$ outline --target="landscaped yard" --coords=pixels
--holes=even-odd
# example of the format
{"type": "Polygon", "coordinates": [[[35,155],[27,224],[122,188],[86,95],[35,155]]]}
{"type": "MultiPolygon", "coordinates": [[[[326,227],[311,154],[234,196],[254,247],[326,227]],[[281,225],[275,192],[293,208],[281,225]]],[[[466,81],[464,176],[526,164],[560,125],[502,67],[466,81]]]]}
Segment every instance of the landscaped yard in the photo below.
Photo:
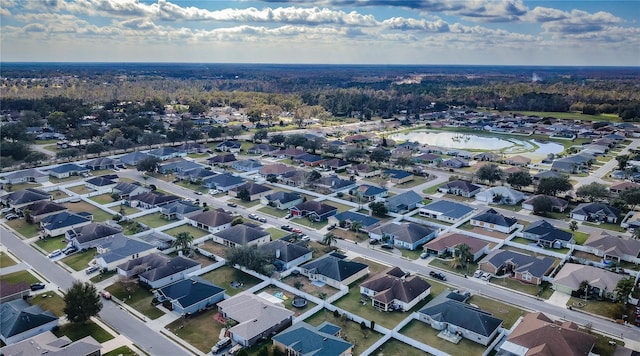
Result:
{"type": "Polygon", "coordinates": [[[73,187],[67,188],[68,190],[80,195],[87,194],[92,192],[95,191],[91,189],[82,184],[83,185],[78,185],[73,187]]]}
{"type": "Polygon", "coordinates": [[[394,338],[392,338],[387,341],[379,348],[370,355],[377,356],[393,355],[414,356],[424,356],[425,352],[409,345],[394,338]]]}
{"type": "Polygon", "coordinates": [[[414,176],[413,180],[410,181],[402,184],[397,184],[394,186],[398,188],[409,189],[427,182],[427,179],[423,177],[418,176],[414,176]]]}
{"type": "Polygon", "coordinates": [[[87,212],[93,214],[93,222],[103,222],[112,218],[112,214],[110,214],[84,201],[79,202],[71,203],[67,203],[63,204],[71,211],[74,212],[87,212]]]}
{"type": "Polygon", "coordinates": [[[20,282],[25,282],[29,284],[40,282],[41,281],[28,271],[26,270],[23,270],[7,274],[0,275],[0,281],[2,281],[11,284],[16,284],[20,282]]]}
{"type": "Polygon", "coordinates": [[[175,237],[178,233],[183,232],[187,232],[191,234],[191,236],[195,239],[202,237],[209,234],[210,233],[206,231],[192,226],[187,224],[185,224],[168,230],[164,230],[163,232],[170,235],[175,237]]]}
{"type": "Polygon", "coordinates": [[[53,190],[55,191],[51,191],[50,193],[54,200],[65,198],[69,197],[70,196],[66,193],[60,190],[53,190]]]}
{"type": "Polygon", "coordinates": [[[258,211],[269,215],[277,217],[282,218],[289,214],[289,210],[280,210],[269,206],[266,206],[259,208],[258,211]]]}
{"type": "Polygon", "coordinates": [[[169,324],[165,328],[180,338],[184,340],[201,351],[205,354],[211,352],[211,348],[219,339],[220,332],[224,326],[213,318],[218,311],[214,308],[195,315],[188,318],[180,318],[169,324]]]}
{"type": "Polygon", "coordinates": [[[318,222],[311,221],[305,217],[301,218],[291,219],[290,221],[297,224],[310,228],[314,229],[319,230],[328,225],[328,220],[326,220],[318,222]]]}
{"type": "Polygon", "coordinates": [[[589,226],[596,227],[612,231],[620,232],[624,232],[624,230],[619,224],[607,223],[598,223],[586,222],[582,222],[583,225],[589,226]]]}
{"type": "Polygon", "coordinates": [[[65,303],[62,297],[57,294],[53,292],[48,292],[35,295],[32,298],[28,299],[29,304],[34,305],[38,305],[44,310],[48,310],[57,316],[61,317],[65,315],[64,311],[65,303]]]}
{"type": "Polygon", "coordinates": [[[235,295],[247,289],[256,285],[263,281],[255,277],[232,267],[226,265],[199,276],[225,289],[227,294],[231,296],[235,295]],[[243,282],[242,288],[234,288],[229,285],[234,281],[243,282]]]}
{"type": "Polygon", "coordinates": [[[31,224],[27,223],[25,219],[13,219],[15,220],[6,221],[6,224],[25,238],[31,238],[37,236],[40,229],[39,224],[31,224]]]}
{"type": "Polygon", "coordinates": [[[159,213],[152,213],[154,214],[150,214],[140,217],[134,219],[134,220],[152,228],[156,228],[167,224],[171,222],[170,221],[161,217],[163,216],[159,213]]]}
{"type": "MultiPolygon", "coordinates": [[[[573,233],[574,240],[575,240],[577,245],[582,245],[585,243],[589,236],[589,234],[582,232],[576,231],[571,233],[573,233]]],[[[560,229],[569,232],[571,232],[571,230],[567,229],[560,229]]]]}
{"type": "Polygon", "coordinates": [[[105,194],[107,193],[99,195],[88,198],[100,204],[108,204],[114,202],[113,198],[112,200],[111,194],[105,194]]]}
{"type": "Polygon", "coordinates": [[[66,336],[73,341],[79,340],[87,336],[92,336],[97,342],[101,343],[105,342],[114,338],[111,334],[106,331],[96,324],[90,321],[85,323],[71,323],[65,324],[60,326],[59,329],[54,331],[54,334],[59,337],[66,336]]]}
{"type": "Polygon", "coordinates": [[[292,233],[276,228],[268,228],[265,230],[271,234],[271,240],[276,240],[288,235],[292,233]]]}
{"type": "Polygon", "coordinates": [[[342,320],[340,317],[336,317],[333,313],[326,309],[323,309],[304,321],[314,326],[317,326],[323,322],[327,321],[342,328],[341,335],[354,345],[354,354],[357,355],[361,353],[372,345],[382,337],[380,333],[373,331],[368,328],[363,330],[358,323],[346,320],[342,320]]]}
{"type": "Polygon", "coordinates": [[[273,285],[269,286],[254,293],[257,295],[264,292],[270,295],[275,295],[275,293],[282,293],[288,298],[281,303],[282,307],[283,306],[287,309],[293,312],[296,317],[304,313],[308,310],[318,305],[310,301],[307,301],[307,305],[302,308],[297,308],[292,305],[293,300],[295,295],[289,292],[276,287],[273,285]]]}
{"type": "Polygon", "coordinates": [[[464,338],[459,343],[454,344],[437,336],[440,331],[433,329],[430,325],[418,320],[412,320],[410,323],[400,330],[402,334],[447,353],[453,355],[477,356],[482,355],[486,348],[482,345],[464,338]]]}
{"type": "Polygon", "coordinates": [[[138,354],[127,346],[122,346],[101,355],[105,356],[137,356],[138,354]]]}
{"type": "Polygon", "coordinates": [[[260,204],[260,200],[259,199],[248,202],[241,199],[233,198],[232,198],[227,201],[232,202],[244,207],[247,208],[253,207],[260,204]]]}
{"type": "Polygon", "coordinates": [[[90,261],[94,259],[96,253],[95,249],[91,248],[83,252],[78,252],[71,255],[63,258],[61,261],[74,270],[79,271],[86,269],[88,266],[90,261]]]}
{"type": "Polygon", "coordinates": [[[525,311],[510,304],[507,304],[475,294],[469,299],[469,303],[477,305],[481,310],[492,313],[496,317],[503,320],[503,326],[508,329],[512,327],[519,317],[524,315],[525,311]]]}
{"type": "Polygon", "coordinates": [[[132,282],[120,282],[115,283],[105,289],[112,295],[151,319],[156,319],[164,315],[162,311],[151,304],[154,295],[148,290],[136,283],[132,282]]]}
{"type": "Polygon", "coordinates": [[[0,268],[3,268],[11,266],[17,264],[15,260],[7,255],[5,252],[0,252],[0,268]]]}
{"type": "Polygon", "coordinates": [[[609,318],[615,319],[619,319],[622,314],[622,308],[621,304],[609,302],[609,301],[590,300],[586,300],[579,298],[571,297],[568,302],[566,306],[573,306],[576,310],[580,310],[599,315],[609,318]],[[577,307],[577,305],[582,305],[582,307],[577,307]]]}
{"type": "Polygon", "coordinates": [[[35,243],[38,246],[49,253],[57,249],[64,249],[67,245],[67,243],[62,235],[58,237],[51,237],[37,240],[35,243]]]}

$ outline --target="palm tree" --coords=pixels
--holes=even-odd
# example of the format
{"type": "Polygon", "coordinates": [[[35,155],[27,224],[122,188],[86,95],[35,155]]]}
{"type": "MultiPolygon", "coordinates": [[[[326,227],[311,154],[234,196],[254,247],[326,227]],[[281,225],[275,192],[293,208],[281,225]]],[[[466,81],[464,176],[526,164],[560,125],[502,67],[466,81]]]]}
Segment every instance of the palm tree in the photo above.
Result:
{"type": "Polygon", "coordinates": [[[456,247],[455,251],[458,256],[460,259],[461,266],[464,268],[467,267],[467,274],[468,272],[468,265],[472,258],[471,247],[465,243],[463,243],[456,247]]]}
{"type": "Polygon", "coordinates": [[[351,221],[350,229],[355,232],[356,236],[356,240],[358,240],[359,236],[359,232],[362,227],[363,227],[363,223],[360,221],[353,221],[352,223],[351,221]]]}
{"type": "Polygon", "coordinates": [[[25,219],[25,221],[29,224],[33,224],[34,220],[33,221],[32,211],[29,209],[24,209],[23,212],[25,219]]]}
{"type": "Polygon", "coordinates": [[[337,238],[333,232],[327,232],[324,236],[322,240],[322,242],[324,245],[328,245],[330,246],[336,243],[337,242],[337,238]]]}
{"type": "Polygon", "coordinates": [[[578,225],[577,221],[573,220],[572,220],[569,225],[569,229],[573,232],[576,232],[574,231],[578,230],[578,225]]]}
{"type": "Polygon", "coordinates": [[[181,232],[177,234],[175,239],[172,244],[172,247],[178,248],[184,253],[186,253],[190,251],[191,245],[193,241],[193,237],[190,233],[185,231],[186,232],[181,232]]]}

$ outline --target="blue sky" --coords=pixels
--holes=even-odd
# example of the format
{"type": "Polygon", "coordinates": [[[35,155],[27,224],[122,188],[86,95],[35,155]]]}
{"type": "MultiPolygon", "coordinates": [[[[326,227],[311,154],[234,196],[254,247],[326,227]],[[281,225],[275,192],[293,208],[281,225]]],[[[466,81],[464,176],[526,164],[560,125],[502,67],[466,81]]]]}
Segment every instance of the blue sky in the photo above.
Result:
{"type": "Polygon", "coordinates": [[[201,1],[156,0],[0,0],[0,57],[1,61],[84,62],[162,62],[380,64],[578,65],[640,66],[640,1],[632,0],[615,1],[437,0],[269,0],[201,1]]]}

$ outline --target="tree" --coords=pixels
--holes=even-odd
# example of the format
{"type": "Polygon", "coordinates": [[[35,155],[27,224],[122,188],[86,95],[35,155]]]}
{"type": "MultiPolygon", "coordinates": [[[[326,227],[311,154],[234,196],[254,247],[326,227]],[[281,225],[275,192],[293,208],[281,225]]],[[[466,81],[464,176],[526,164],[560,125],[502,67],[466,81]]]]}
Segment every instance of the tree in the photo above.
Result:
{"type": "Polygon", "coordinates": [[[121,200],[121,198],[120,194],[116,192],[112,192],[110,195],[110,196],[114,202],[117,201],[121,200]]]}
{"type": "Polygon", "coordinates": [[[371,210],[373,215],[380,217],[386,217],[388,212],[388,210],[384,203],[385,202],[372,202],[368,205],[371,210]]]}
{"type": "Polygon", "coordinates": [[[500,180],[502,176],[502,170],[495,164],[487,164],[479,168],[476,172],[476,177],[480,180],[486,181],[492,184],[496,181],[500,180]]]}
{"type": "Polygon", "coordinates": [[[363,226],[363,225],[362,221],[352,221],[350,226],[350,230],[356,233],[356,239],[358,239],[360,230],[363,226]]]}
{"type": "Polygon", "coordinates": [[[532,177],[529,172],[523,171],[518,172],[510,173],[506,180],[508,184],[509,184],[516,189],[519,189],[523,187],[531,185],[533,181],[532,177]]]}
{"type": "Polygon", "coordinates": [[[321,172],[320,174],[317,170],[313,170],[308,174],[307,178],[307,182],[309,183],[314,182],[322,178],[321,172]]]}
{"type": "Polygon", "coordinates": [[[541,179],[538,185],[537,194],[542,194],[552,196],[556,196],[560,193],[570,191],[573,187],[569,180],[567,176],[561,177],[546,177],[541,179]]]}
{"type": "Polygon", "coordinates": [[[33,216],[32,215],[32,211],[29,209],[24,209],[23,212],[25,220],[28,224],[33,224],[34,222],[33,216]]]}
{"type": "Polygon", "coordinates": [[[574,220],[572,220],[569,224],[569,229],[573,232],[577,231],[578,229],[578,223],[574,220]]]}
{"type": "Polygon", "coordinates": [[[588,199],[592,202],[597,199],[602,199],[607,197],[609,192],[607,186],[603,184],[595,182],[589,183],[591,184],[580,186],[576,191],[576,195],[579,197],[583,197],[588,199]]]}
{"type": "Polygon", "coordinates": [[[633,232],[632,237],[637,240],[640,239],[640,228],[634,228],[633,232]]]}
{"type": "Polygon", "coordinates": [[[377,148],[373,150],[369,156],[369,159],[373,162],[380,164],[381,162],[385,162],[389,161],[390,155],[391,155],[389,151],[385,149],[379,148],[377,148]]]}
{"type": "Polygon", "coordinates": [[[144,159],[139,162],[136,166],[137,171],[152,173],[155,173],[159,167],[160,159],[152,156],[144,159]]]}
{"type": "Polygon", "coordinates": [[[538,196],[532,203],[533,209],[534,214],[539,214],[546,215],[546,213],[552,211],[552,207],[553,205],[551,199],[547,196],[538,196]]]}
{"type": "Polygon", "coordinates": [[[163,139],[161,135],[157,133],[144,133],[141,139],[141,143],[150,147],[155,144],[162,143],[163,139]]]}
{"type": "Polygon", "coordinates": [[[319,138],[314,138],[308,139],[304,142],[302,146],[307,150],[310,150],[312,154],[315,154],[317,149],[321,148],[323,143],[323,139],[318,137],[319,138]]]}
{"type": "Polygon", "coordinates": [[[471,262],[473,255],[471,251],[471,247],[468,244],[464,243],[462,244],[461,244],[456,247],[454,255],[460,256],[459,257],[461,266],[464,268],[468,267],[469,263],[471,262]]]}
{"type": "Polygon", "coordinates": [[[257,131],[256,131],[253,137],[253,142],[258,141],[262,142],[262,141],[267,139],[268,137],[268,131],[266,130],[259,130],[257,131]]]}
{"type": "Polygon", "coordinates": [[[414,164],[413,160],[409,157],[400,157],[396,158],[396,164],[402,169],[404,169],[404,167],[413,165],[414,164]]]}
{"type": "Polygon", "coordinates": [[[322,243],[322,244],[330,246],[336,243],[337,242],[337,238],[333,232],[328,232],[323,236],[322,243]]]}
{"type": "Polygon", "coordinates": [[[625,170],[627,166],[627,164],[630,159],[629,155],[620,155],[615,157],[618,163],[618,170],[625,170]]]}
{"type": "Polygon", "coordinates": [[[619,280],[614,290],[614,293],[616,297],[616,301],[624,305],[627,304],[629,295],[633,292],[635,281],[634,277],[630,276],[619,280]]]}
{"type": "Polygon", "coordinates": [[[100,142],[96,142],[89,144],[86,148],[86,152],[90,154],[95,154],[103,152],[106,150],[105,146],[100,142]]]}
{"type": "Polygon", "coordinates": [[[290,147],[297,148],[295,147],[303,146],[307,140],[304,135],[300,134],[292,134],[287,136],[286,137],[284,143],[285,146],[290,147]]]}
{"type": "Polygon", "coordinates": [[[237,193],[237,198],[241,200],[249,202],[251,200],[251,196],[250,193],[247,188],[241,188],[237,193]]]}
{"type": "MultiPolygon", "coordinates": [[[[56,158],[66,158],[70,162],[71,158],[79,156],[80,152],[79,149],[75,148],[68,148],[58,151],[56,154],[56,158]]],[[[2,148],[5,149],[5,147],[2,148]]]]}
{"type": "Polygon", "coordinates": [[[75,281],[67,291],[64,297],[65,306],[63,310],[68,320],[74,323],[84,323],[92,317],[98,315],[103,306],[94,283],[88,282],[75,281]]]}
{"type": "Polygon", "coordinates": [[[271,136],[269,140],[269,143],[275,145],[281,145],[285,143],[286,139],[286,137],[282,134],[276,134],[272,136],[271,136]]]}
{"type": "Polygon", "coordinates": [[[226,257],[228,264],[232,265],[236,264],[265,275],[271,275],[275,269],[273,265],[275,255],[271,253],[258,248],[255,246],[240,246],[227,249],[225,258],[226,257]]]}
{"type": "Polygon", "coordinates": [[[234,139],[242,133],[242,128],[239,126],[228,126],[226,131],[227,135],[234,139]]]}
{"type": "Polygon", "coordinates": [[[47,159],[47,155],[41,152],[35,151],[31,151],[24,159],[25,162],[30,164],[34,164],[35,165],[44,160],[47,159]]]}
{"type": "Polygon", "coordinates": [[[359,161],[363,159],[366,155],[366,152],[362,149],[356,148],[355,148],[348,150],[345,154],[345,160],[352,161],[359,161]]]}
{"type": "Polygon", "coordinates": [[[126,149],[130,148],[134,146],[134,144],[132,140],[124,137],[117,137],[114,142],[114,147],[118,149],[126,149]]]}
{"type": "Polygon", "coordinates": [[[628,204],[632,206],[631,210],[635,210],[636,205],[640,204],[640,188],[632,188],[630,189],[624,190],[624,191],[620,193],[620,198],[626,202],[628,204]]]}
{"type": "Polygon", "coordinates": [[[184,231],[179,233],[175,236],[175,240],[172,243],[172,247],[179,249],[184,253],[188,253],[190,251],[192,242],[193,242],[193,236],[188,232],[184,231]]]}
{"type": "Polygon", "coordinates": [[[244,219],[240,216],[237,217],[232,220],[232,221],[231,225],[233,226],[241,224],[244,222],[244,219]]]}
{"type": "Polygon", "coordinates": [[[324,149],[325,154],[328,154],[332,156],[332,157],[336,157],[338,154],[342,152],[341,148],[339,146],[335,145],[329,144],[324,149]]]}
{"type": "Polygon", "coordinates": [[[224,128],[220,126],[213,126],[207,133],[208,137],[212,139],[221,138],[224,133],[224,128]]]}

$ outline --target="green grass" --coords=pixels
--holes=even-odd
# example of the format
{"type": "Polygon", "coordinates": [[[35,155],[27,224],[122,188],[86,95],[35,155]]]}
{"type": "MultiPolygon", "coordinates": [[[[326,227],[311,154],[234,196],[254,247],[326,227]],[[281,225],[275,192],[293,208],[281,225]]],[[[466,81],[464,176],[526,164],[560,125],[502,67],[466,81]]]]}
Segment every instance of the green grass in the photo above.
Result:
{"type": "Polygon", "coordinates": [[[4,252],[0,252],[0,268],[3,268],[15,265],[17,264],[16,261],[15,261],[4,252]]]}
{"type": "MultiPolygon", "coordinates": [[[[324,203],[331,206],[338,208],[338,213],[354,209],[354,207],[349,205],[339,203],[332,201],[325,201],[327,202],[322,202],[324,203]]],[[[365,203],[362,204],[365,205],[365,203]]]]}
{"type": "Polygon", "coordinates": [[[519,317],[524,315],[525,311],[510,304],[507,304],[475,294],[469,299],[469,303],[477,305],[482,310],[492,313],[496,317],[503,320],[503,326],[508,329],[512,327],[519,317]]]}
{"type": "Polygon", "coordinates": [[[399,249],[402,254],[402,256],[409,259],[414,260],[419,258],[421,253],[425,252],[419,248],[415,250],[410,250],[402,248],[399,249]]]}
{"type": "Polygon", "coordinates": [[[51,191],[50,193],[54,200],[68,197],[70,196],[66,193],[60,190],[54,190],[56,191],[51,191]]]}
{"type": "Polygon", "coordinates": [[[230,200],[229,198],[229,202],[232,202],[244,207],[247,208],[253,207],[260,204],[260,200],[259,199],[248,202],[240,199],[235,198],[231,198],[230,200]]]}
{"type": "Polygon", "coordinates": [[[154,295],[148,290],[136,283],[129,283],[117,282],[106,288],[107,291],[117,298],[146,316],[151,319],[156,319],[164,315],[162,311],[151,304],[154,295]]]}
{"type": "Polygon", "coordinates": [[[49,139],[51,140],[36,140],[35,144],[38,145],[48,145],[55,144],[60,140],[53,139],[49,139]]]}
{"type": "Polygon", "coordinates": [[[181,180],[178,182],[173,184],[176,184],[180,186],[194,191],[207,192],[208,190],[209,189],[201,185],[192,183],[190,181],[186,180],[181,180]]]}
{"type": "Polygon", "coordinates": [[[395,185],[396,188],[400,188],[407,189],[412,188],[427,182],[426,178],[417,176],[414,176],[413,180],[410,181],[405,183],[395,185]]]}
{"type": "Polygon", "coordinates": [[[345,340],[354,344],[354,355],[360,354],[380,339],[383,335],[367,328],[366,330],[361,329],[360,324],[347,320],[343,320],[339,317],[335,317],[333,313],[326,309],[322,309],[322,310],[308,318],[304,321],[316,327],[323,322],[327,321],[342,328],[341,334],[345,340]]]}
{"type": "Polygon", "coordinates": [[[37,236],[40,229],[39,224],[31,224],[27,223],[25,219],[14,219],[6,222],[7,225],[17,232],[17,233],[25,238],[31,238],[37,236]]]}
{"type": "Polygon", "coordinates": [[[194,159],[198,158],[202,158],[209,157],[209,154],[207,153],[189,153],[187,156],[194,159]]]}
{"type": "Polygon", "coordinates": [[[127,346],[122,346],[101,355],[105,356],[137,356],[138,354],[127,346]]]}
{"type": "Polygon", "coordinates": [[[154,214],[150,214],[134,219],[134,220],[152,228],[156,228],[168,224],[170,221],[161,217],[163,216],[159,213],[152,213],[154,214]]]}
{"type": "Polygon", "coordinates": [[[518,212],[521,210],[522,210],[522,206],[519,204],[513,205],[509,205],[501,204],[496,206],[498,207],[498,208],[511,211],[518,212]]]}
{"type": "Polygon", "coordinates": [[[279,210],[275,208],[267,206],[266,206],[259,208],[257,211],[273,216],[277,217],[282,218],[289,214],[289,210],[279,210]]]}
{"type": "Polygon", "coordinates": [[[263,281],[255,277],[232,267],[226,265],[201,275],[200,277],[213,283],[225,289],[227,294],[231,296],[235,295],[263,281]],[[245,284],[240,288],[232,288],[229,284],[233,281],[241,281],[245,284]]]}
{"type": "Polygon", "coordinates": [[[88,198],[100,204],[108,204],[114,202],[110,194],[103,194],[95,196],[88,198]]]}
{"type": "Polygon", "coordinates": [[[112,335],[93,322],[89,322],[85,323],[70,323],[60,326],[58,330],[54,331],[54,334],[59,337],[66,336],[73,341],[76,341],[88,336],[92,336],[95,340],[101,343],[105,342],[114,338],[112,335]]]}
{"type": "Polygon", "coordinates": [[[554,117],[558,119],[581,120],[596,121],[600,121],[621,122],[620,118],[616,115],[612,114],[603,114],[593,115],[583,114],[579,112],[547,112],[525,111],[510,111],[508,112],[518,113],[524,115],[544,117],[554,117]]]}
{"type": "Polygon", "coordinates": [[[470,262],[466,268],[454,268],[448,263],[450,262],[438,258],[431,260],[430,265],[435,266],[453,273],[461,274],[462,275],[466,273],[468,275],[472,274],[477,268],[477,262],[470,262]]]}
{"type": "Polygon", "coordinates": [[[52,237],[36,240],[35,244],[45,251],[49,253],[57,249],[62,249],[66,247],[67,243],[62,235],[58,237],[52,237]]]}
{"type": "Polygon", "coordinates": [[[75,175],[76,176],[71,176],[63,178],[49,177],[49,181],[54,184],[64,183],[79,180],[83,178],[83,177],[75,175]]]}
{"type": "Polygon", "coordinates": [[[576,244],[581,245],[582,245],[585,243],[589,236],[589,234],[582,232],[577,231],[573,232],[570,231],[572,230],[566,229],[560,229],[571,233],[573,233],[573,237],[576,242],[576,244]]]}
{"type": "Polygon", "coordinates": [[[582,222],[583,225],[595,227],[604,229],[617,232],[624,232],[624,230],[619,224],[609,223],[598,223],[586,222],[582,222]]]}
{"type": "Polygon", "coordinates": [[[187,224],[186,224],[168,230],[164,230],[163,232],[170,235],[175,237],[178,233],[182,232],[186,232],[190,233],[193,238],[196,239],[204,236],[209,234],[210,233],[206,231],[192,226],[187,224]]]}
{"type": "Polygon", "coordinates": [[[276,240],[281,238],[290,234],[291,233],[277,228],[267,228],[265,231],[269,232],[271,235],[271,240],[276,240]]]}
{"type": "Polygon", "coordinates": [[[113,210],[117,213],[123,216],[126,216],[140,212],[141,211],[136,208],[125,205],[121,205],[121,206],[112,207],[111,210],[113,210]],[[121,209],[124,213],[124,214],[121,213],[121,209]]]}
{"type": "Polygon", "coordinates": [[[25,282],[29,284],[40,282],[42,282],[27,270],[22,270],[15,272],[11,273],[2,275],[0,275],[0,281],[2,281],[11,284],[16,284],[20,282],[25,282]]]}
{"type": "Polygon", "coordinates": [[[297,219],[292,219],[291,222],[310,228],[314,229],[319,230],[328,225],[328,220],[317,222],[310,221],[309,219],[305,218],[295,218],[297,219]]]}
{"type": "Polygon", "coordinates": [[[584,311],[602,316],[609,318],[615,319],[619,319],[622,314],[622,307],[620,304],[607,301],[591,300],[586,301],[583,299],[571,297],[566,305],[573,305],[578,302],[582,303],[585,306],[580,308],[574,307],[575,309],[584,311]]]}
{"type": "Polygon", "coordinates": [[[591,332],[589,329],[585,331],[597,337],[592,353],[597,355],[604,356],[611,356],[614,354],[616,346],[619,345],[624,346],[624,342],[616,339],[613,339],[601,334],[591,332]],[[615,345],[608,344],[610,341],[614,341],[615,345]]]}
{"type": "Polygon", "coordinates": [[[29,188],[37,188],[42,186],[42,184],[38,183],[20,183],[18,184],[12,184],[11,187],[11,192],[15,192],[21,190],[29,188]]]}
{"type": "Polygon", "coordinates": [[[77,186],[76,186],[68,188],[67,189],[77,194],[83,195],[81,194],[87,194],[92,192],[95,190],[90,189],[84,185],[79,185],[77,186]]]}
{"type": "Polygon", "coordinates": [[[400,333],[409,337],[447,353],[451,355],[480,356],[487,348],[482,345],[474,342],[463,337],[458,344],[454,344],[437,336],[440,331],[433,329],[430,325],[418,320],[413,320],[400,330],[400,333]]]}
{"type": "Polygon", "coordinates": [[[392,355],[415,356],[424,356],[425,352],[409,345],[394,338],[392,338],[387,341],[379,348],[372,355],[392,355]]]}
{"type": "Polygon", "coordinates": [[[552,295],[553,291],[552,287],[545,288],[544,292],[541,286],[526,283],[513,279],[504,277],[506,278],[493,278],[492,281],[494,284],[502,286],[524,293],[528,294],[532,296],[538,296],[543,299],[548,299],[552,295]]]}
{"type": "Polygon", "coordinates": [[[70,211],[75,212],[87,212],[93,214],[93,222],[103,222],[107,220],[110,220],[113,216],[105,211],[94,206],[86,202],[82,201],[81,202],[69,203],[64,204],[70,211]]]}
{"type": "Polygon", "coordinates": [[[79,252],[63,258],[61,261],[65,263],[68,266],[76,271],[80,271],[85,269],[88,267],[89,263],[95,257],[96,251],[94,248],[88,250],[83,252],[79,252]]]}
{"type": "Polygon", "coordinates": [[[212,347],[219,339],[219,334],[224,326],[218,322],[212,317],[218,312],[215,308],[198,314],[187,319],[180,318],[169,324],[165,328],[169,331],[204,353],[205,354],[210,353],[212,347]]]}
{"type": "Polygon", "coordinates": [[[117,271],[115,270],[113,271],[107,271],[109,272],[100,273],[97,275],[91,278],[90,281],[93,283],[97,283],[101,281],[105,280],[117,274],[117,271]]]}
{"type": "Polygon", "coordinates": [[[422,191],[423,194],[427,194],[427,195],[431,194],[435,194],[438,193],[438,188],[441,186],[439,185],[434,185],[434,186],[427,188],[422,191]]]}
{"type": "Polygon", "coordinates": [[[64,311],[65,303],[63,298],[57,294],[53,292],[45,292],[47,293],[38,294],[34,296],[28,300],[29,304],[34,305],[38,305],[44,310],[50,311],[57,316],[61,317],[65,315],[64,311]]]}
{"type": "Polygon", "coordinates": [[[526,245],[528,245],[531,243],[535,243],[533,242],[535,241],[531,240],[521,237],[515,237],[510,240],[511,241],[515,243],[526,245]]]}

